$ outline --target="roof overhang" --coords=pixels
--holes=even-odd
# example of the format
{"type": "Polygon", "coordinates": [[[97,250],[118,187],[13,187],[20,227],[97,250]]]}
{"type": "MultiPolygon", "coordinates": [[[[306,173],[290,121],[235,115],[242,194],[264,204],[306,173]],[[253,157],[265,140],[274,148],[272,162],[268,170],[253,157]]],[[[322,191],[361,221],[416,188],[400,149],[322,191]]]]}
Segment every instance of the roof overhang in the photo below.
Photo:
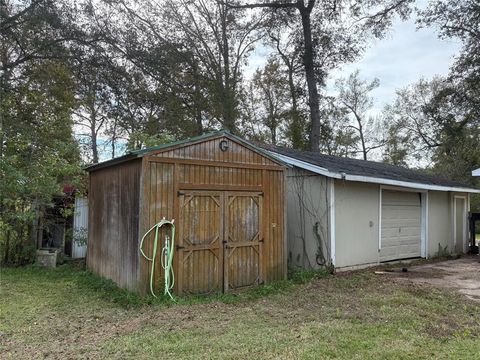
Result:
{"type": "Polygon", "coordinates": [[[102,169],[111,166],[120,164],[137,158],[138,156],[130,153],[125,155],[105,161],[100,163],[89,165],[83,168],[84,171],[90,172],[102,169]]]}
{"type": "Polygon", "coordinates": [[[303,161],[271,151],[269,151],[272,155],[293,166],[321,175],[331,178],[341,179],[346,181],[361,182],[379,184],[403,187],[424,190],[447,191],[461,192],[476,193],[480,193],[480,189],[475,189],[471,188],[443,186],[439,185],[411,182],[383,178],[355,175],[340,172],[340,173],[330,171],[325,168],[303,161]]]}
{"type": "Polygon", "coordinates": [[[472,171],[472,176],[479,176],[480,178],[480,168],[472,171]]]}

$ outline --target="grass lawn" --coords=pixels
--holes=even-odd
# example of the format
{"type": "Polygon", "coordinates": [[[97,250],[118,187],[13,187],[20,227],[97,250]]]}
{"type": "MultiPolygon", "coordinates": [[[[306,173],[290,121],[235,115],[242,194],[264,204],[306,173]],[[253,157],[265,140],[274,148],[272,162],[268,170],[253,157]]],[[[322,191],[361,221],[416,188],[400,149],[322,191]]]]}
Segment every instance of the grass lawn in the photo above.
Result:
{"type": "Polygon", "coordinates": [[[163,358],[221,358],[244,359],[248,358],[319,359],[478,359],[480,355],[480,309],[478,303],[471,302],[461,295],[450,291],[423,287],[406,282],[396,282],[386,276],[379,276],[367,271],[332,276],[319,274],[298,274],[291,280],[234,295],[184,298],[172,305],[165,300],[142,299],[71,265],[65,265],[53,270],[41,269],[36,267],[3,269],[1,273],[0,324],[0,357],[20,359],[31,358],[163,358]]]}

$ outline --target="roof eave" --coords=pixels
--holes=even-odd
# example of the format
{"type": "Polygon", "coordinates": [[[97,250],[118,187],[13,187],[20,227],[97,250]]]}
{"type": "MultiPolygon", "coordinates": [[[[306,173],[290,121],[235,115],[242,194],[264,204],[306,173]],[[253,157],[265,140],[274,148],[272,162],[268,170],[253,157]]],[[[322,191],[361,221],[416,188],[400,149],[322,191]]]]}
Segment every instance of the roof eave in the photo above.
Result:
{"type": "Polygon", "coordinates": [[[108,167],[116,165],[129,161],[139,158],[140,157],[136,155],[131,153],[115,158],[100,163],[89,165],[83,168],[84,171],[90,172],[102,169],[108,167]]]}
{"type": "Polygon", "coordinates": [[[469,188],[429,184],[396,180],[381,178],[333,172],[325,168],[272,151],[269,151],[272,155],[280,158],[291,165],[331,178],[341,179],[349,181],[371,183],[417,189],[422,190],[451,191],[457,192],[480,193],[480,189],[469,188]]]}

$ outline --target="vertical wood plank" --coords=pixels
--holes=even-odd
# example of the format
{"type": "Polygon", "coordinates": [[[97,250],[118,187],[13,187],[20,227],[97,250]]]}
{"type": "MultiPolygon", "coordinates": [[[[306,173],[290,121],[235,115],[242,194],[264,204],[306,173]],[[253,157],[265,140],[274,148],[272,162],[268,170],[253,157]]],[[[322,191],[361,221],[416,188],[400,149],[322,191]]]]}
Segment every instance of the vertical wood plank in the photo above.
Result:
{"type": "MultiPolygon", "coordinates": [[[[218,148],[219,138],[179,148],[169,149],[159,156],[212,160],[235,163],[234,167],[219,167],[196,164],[160,163],[139,160],[135,176],[129,166],[121,164],[90,174],[89,204],[91,208],[89,238],[100,239],[97,243],[88,244],[87,265],[94,271],[112,279],[122,286],[145,293],[148,288],[148,277],[149,265],[139,254],[138,247],[140,239],[146,230],[163,216],[176,219],[178,232],[177,240],[196,230],[201,241],[206,241],[213,232],[220,231],[219,247],[211,251],[204,251],[183,261],[181,256],[186,257],[187,252],[175,251],[174,265],[177,281],[175,291],[181,294],[185,288],[196,290],[211,288],[220,283],[228,290],[228,276],[235,284],[247,284],[257,271],[259,280],[267,282],[285,277],[287,272],[286,261],[286,203],[283,198],[286,184],[283,169],[273,170],[244,168],[238,167],[238,163],[271,165],[275,163],[250,149],[229,139],[230,150],[222,153],[218,148]],[[193,214],[190,210],[182,209],[182,200],[177,195],[180,183],[211,185],[211,190],[217,193],[216,197],[220,204],[220,217],[214,221],[211,217],[215,212],[213,203],[207,196],[197,199],[200,212],[196,215],[200,223],[197,231],[188,221],[182,223],[183,219],[190,219],[193,214]],[[264,195],[258,201],[258,223],[252,220],[239,227],[232,228],[236,220],[235,213],[244,218],[252,200],[246,196],[229,205],[228,194],[220,192],[218,187],[224,185],[248,186],[261,185],[264,195]],[[225,249],[222,243],[230,231],[235,231],[234,237],[243,238],[254,230],[258,226],[258,238],[265,241],[255,246],[240,246],[233,250],[225,249]],[[119,219],[131,218],[133,223],[109,222],[110,218],[119,219]],[[117,264],[112,267],[105,260],[112,254],[117,264]],[[116,201],[112,201],[108,191],[116,193],[116,201]],[[104,218],[107,225],[93,219],[104,218]],[[233,253],[231,261],[227,260],[229,253],[233,253]],[[244,273],[238,270],[244,268],[244,273]]],[[[153,243],[151,238],[145,243],[145,250],[149,255],[153,249],[153,243]]],[[[158,263],[155,278],[159,285],[163,277],[158,263]]],[[[164,235],[162,231],[162,245],[164,235]]]]}

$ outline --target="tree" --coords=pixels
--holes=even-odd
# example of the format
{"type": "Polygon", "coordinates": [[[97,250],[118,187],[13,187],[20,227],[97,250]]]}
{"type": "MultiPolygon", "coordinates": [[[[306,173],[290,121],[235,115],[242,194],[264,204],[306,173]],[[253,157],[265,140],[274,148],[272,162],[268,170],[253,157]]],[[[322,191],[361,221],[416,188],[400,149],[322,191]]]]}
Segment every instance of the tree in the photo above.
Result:
{"type": "Polygon", "coordinates": [[[61,194],[64,181],[74,183],[80,172],[78,145],[73,137],[71,113],[74,105],[72,72],[69,62],[69,42],[78,40],[78,32],[70,27],[73,10],[65,4],[56,1],[33,1],[19,2],[0,1],[1,26],[0,59],[1,63],[0,128],[0,243],[3,254],[3,262],[23,263],[31,260],[36,246],[33,220],[41,218],[44,210],[51,205],[54,196],[61,194]]]}
{"type": "Polygon", "coordinates": [[[406,157],[412,157],[418,161],[424,166],[432,167],[433,171],[456,180],[471,183],[475,180],[470,177],[471,172],[480,162],[480,120],[471,114],[477,110],[471,108],[469,102],[457,101],[463,89],[454,84],[449,79],[435,78],[430,81],[421,80],[417,83],[399,91],[393,105],[387,107],[386,111],[390,120],[389,132],[395,132],[397,138],[408,150],[406,157]]]}
{"type": "MultiPolygon", "coordinates": [[[[480,63],[480,29],[478,25],[479,21],[480,11],[478,1],[474,0],[455,0],[451,1],[439,0],[430,1],[426,9],[419,12],[418,26],[423,27],[431,26],[437,29],[440,38],[446,39],[455,38],[461,41],[463,46],[450,73],[450,78],[463,81],[473,90],[475,83],[478,87],[478,82],[480,63]]],[[[469,101],[474,100],[472,95],[467,97],[469,101]]]]}
{"type": "Polygon", "coordinates": [[[90,151],[86,151],[93,164],[98,163],[99,159],[99,153],[98,149],[99,137],[105,131],[108,124],[112,98],[112,94],[108,82],[111,71],[102,61],[102,55],[95,51],[79,61],[76,70],[76,76],[77,84],[76,89],[77,107],[75,111],[76,125],[80,129],[77,135],[83,139],[88,139],[86,144],[90,151]]]}
{"type": "Polygon", "coordinates": [[[67,180],[74,183],[80,172],[78,146],[73,138],[71,113],[74,104],[72,79],[68,68],[59,62],[43,61],[39,63],[25,64],[23,81],[16,83],[15,92],[9,92],[2,100],[2,111],[3,117],[2,132],[7,140],[3,146],[2,158],[0,162],[0,206],[1,210],[0,229],[0,241],[5,235],[5,242],[2,247],[4,251],[4,263],[29,261],[30,251],[36,247],[36,238],[31,225],[34,220],[42,217],[44,210],[52,204],[52,197],[61,194],[62,184],[67,180]],[[14,248],[16,255],[12,251],[14,248]]]}
{"type": "MultiPolygon", "coordinates": [[[[51,0],[34,0],[18,1],[0,0],[0,99],[9,99],[11,93],[16,91],[17,81],[24,72],[31,69],[31,62],[56,59],[61,62],[65,57],[65,43],[77,38],[75,30],[68,30],[69,17],[62,15],[70,10],[68,7],[51,0]]],[[[6,110],[1,108],[0,117],[0,158],[1,160],[8,139],[5,138],[4,121],[6,110]]]]}
{"type": "Polygon", "coordinates": [[[317,40],[315,36],[313,28],[326,29],[322,24],[327,21],[336,22],[343,18],[343,13],[349,11],[354,19],[351,29],[354,33],[360,31],[360,28],[369,30],[373,35],[378,37],[382,36],[386,28],[391,24],[393,17],[397,14],[403,18],[407,17],[410,11],[409,5],[413,0],[401,0],[357,2],[352,3],[336,0],[318,2],[314,0],[306,0],[286,1],[281,0],[242,4],[232,2],[228,3],[229,7],[237,9],[268,9],[275,12],[281,10],[287,12],[289,17],[293,18],[295,11],[299,14],[302,32],[302,40],[303,44],[302,53],[303,62],[308,91],[308,104],[310,112],[310,150],[319,151],[319,145],[321,125],[320,104],[318,85],[322,83],[322,72],[316,71],[316,60],[322,59],[324,54],[319,54],[317,40]],[[311,24],[315,21],[320,22],[318,26],[311,24]]]}
{"type": "Polygon", "coordinates": [[[247,17],[240,13],[234,13],[221,2],[216,0],[186,1],[181,0],[158,3],[154,1],[144,2],[144,6],[138,7],[133,1],[122,0],[115,7],[129,24],[129,31],[125,33],[125,39],[120,46],[113,35],[111,43],[142,72],[162,85],[164,93],[170,93],[164,98],[184,113],[189,120],[196,119],[196,133],[201,133],[203,129],[202,121],[207,126],[222,126],[236,133],[239,111],[238,107],[242,77],[242,69],[250,52],[260,35],[255,31],[262,19],[254,17],[247,17]],[[176,98],[177,102],[172,102],[176,98]]]}
{"type": "MultiPolygon", "coordinates": [[[[438,0],[429,2],[427,8],[419,12],[418,26],[435,26],[441,38],[457,38],[462,42],[463,46],[448,76],[444,78],[435,78],[429,81],[422,79],[417,83],[399,91],[395,103],[385,109],[390,122],[388,132],[395,135],[395,141],[402,144],[400,150],[401,157],[408,159],[413,156],[422,166],[428,166],[434,172],[453,179],[474,185],[475,179],[471,177],[471,170],[480,164],[480,30],[478,26],[480,14],[480,8],[477,1],[470,0],[462,1],[450,1],[438,0]]],[[[387,149],[389,158],[392,158],[392,149],[387,149]]],[[[394,157],[398,149],[393,149],[394,157]]]]}
{"type": "Polygon", "coordinates": [[[323,120],[320,141],[320,152],[331,155],[349,157],[355,157],[358,153],[358,137],[357,133],[353,128],[346,126],[345,121],[348,121],[343,110],[336,106],[335,102],[335,98],[329,97],[324,97],[321,111],[323,120]]]}
{"type": "Polygon", "coordinates": [[[242,68],[255,43],[260,39],[260,35],[256,31],[262,21],[261,17],[253,16],[245,16],[244,12],[234,12],[222,2],[217,0],[202,0],[194,2],[180,1],[178,5],[170,0],[165,14],[170,18],[173,28],[180,29],[182,41],[191,49],[193,56],[201,67],[208,87],[208,92],[212,98],[213,114],[223,126],[233,132],[237,131],[236,122],[238,118],[238,98],[242,72],[242,68]]]}
{"type": "Polygon", "coordinates": [[[286,106],[288,101],[288,97],[287,82],[280,70],[280,64],[271,57],[265,66],[262,70],[258,69],[253,77],[254,90],[257,95],[258,99],[257,103],[261,106],[262,110],[261,121],[267,128],[269,132],[269,139],[272,144],[276,145],[279,139],[279,132],[281,125],[285,122],[285,118],[288,111],[286,106]]]}
{"type": "Polygon", "coordinates": [[[391,118],[387,116],[384,120],[385,142],[385,149],[383,153],[383,162],[398,166],[408,167],[408,158],[410,154],[410,150],[409,145],[411,143],[407,135],[407,137],[401,135],[402,130],[398,123],[393,122],[391,118]]]}
{"type": "Polygon", "coordinates": [[[433,93],[432,100],[425,106],[424,113],[435,120],[435,126],[429,135],[437,146],[433,155],[436,169],[444,171],[453,178],[471,183],[475,182],[470,173],[472,168],[477,167],[480,162],[480,141],[478,133],[480,128],[480,30],[479,26],[480,10],[478,1],[472,0],[456,0],[452,1],[436,0],[430,2],[425,10],[419,12],[419,26],[432,26],[436,28],[440,37],[445,39],[454,38],[460,40],[462,44],[462,48],[447,78],[430,84],[433,93]]]}
{"type": "Polygon", "coordinates": [[[423,79],[417,83],[397,91],[397,96],[393,104],[385,107],[385,118],[388,119],[389,132],[396,132],[396,137],[404,143],[409,143],[409,155],[418,161],[431,158],[435,149],[441,145],[439,136],[442,130],[441,124],[433,117],[431,112],[426,112],[427,107],[440,92],[442,85],[442,79],[436,78],[429,82],[423,79]]]}
{"type": "Polygon", "coordinates": [[[274,45],[275,50],[279,58],[284,65],[288,81],[288,87],[291,106],[288,115],[288,127],[285,135],[289,140],[293,148],[300,149],[307,148],[305,139],[306,127],[306,118],[301,108],[301,98],[303,94],[303,84],[300,76],[302,67],[300,42],[298,38],[298,30],[294,28],[290,28],[287,21],[282,27],[273,25],[268,30],[270,42],[274,45]],[[286,28],[288,35],[284,36],[286,28]]]}
{"type": "MultiPolygon", "coordinates": [[[[207,116],[206,111],[210,106],[203,87],[204,81],[197,61],[193,58],[190,49],[179,42],[179,38],[170,35],[166,22],[159,23],[157,18],[165,16],[164,4],[160,5],[155,2],[146,2],[144,7],[137,7],[134,1],[125,0],[117,2],[86,2],[79,22],[84,30],[90,37],[98,39],[97,43],[86,46],[77,46],[75,64],[78,70],[78,98],[87,100],[93,98],[86,96],[93,79],[96,85],[96,112],[99,118],[95,122],[99,138],[97,142],[91,140],[93,132],[89,131],[87,138],[89,146],[109,146],[112,152],[118,153],[118,148],[138,148],[162,139],[171,139],[187,137],[202,133],[207,116]],[[81,70],[91,65],[93,71],[81,70]]],[[[84,130],[93,129],[90,125],[92,111],[85,111],[85,102],[79,101],[83,108],[76,112],[88,117],[82,121],[84,130]]]]}
{"type": "Polygon", "coordinates": [[[345,117],[345,126],[355,131],[359,142],[360,151],[364,160],[367,160],[368,153],[384,145],[384,143],[378,139],[377,132],[378,128],[374,118],[368,115],[368,111],[373,107],[373,99],[369,93],[379,86],[379,80],[375,79],[370,83],[365,80],[360,80],[360,75],[358,69],[346,79],[337,79],[336,86],[339,93],[337,99],[338,106],[345,117]]]}

